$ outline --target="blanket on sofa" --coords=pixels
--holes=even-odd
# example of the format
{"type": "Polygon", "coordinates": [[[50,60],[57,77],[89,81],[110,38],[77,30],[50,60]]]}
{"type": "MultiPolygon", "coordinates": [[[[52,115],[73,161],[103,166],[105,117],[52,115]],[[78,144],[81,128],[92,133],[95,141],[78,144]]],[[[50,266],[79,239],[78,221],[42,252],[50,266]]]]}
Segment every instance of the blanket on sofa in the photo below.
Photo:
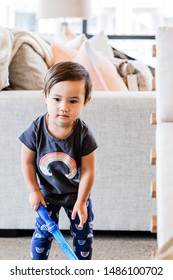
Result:
{"type": "Polygon", "coordinates": [[[30,45],[44,60],[48,66],[49,68],[52,64],[52,53],[49,44],[42,39],[42,38],[31,32],[18,30],[14,29],[11,29],[0,27],[0,81],[0,90],[8,86],[9,84],[9,66],[14,56],[23,43],[26,43],[30,45]]]}

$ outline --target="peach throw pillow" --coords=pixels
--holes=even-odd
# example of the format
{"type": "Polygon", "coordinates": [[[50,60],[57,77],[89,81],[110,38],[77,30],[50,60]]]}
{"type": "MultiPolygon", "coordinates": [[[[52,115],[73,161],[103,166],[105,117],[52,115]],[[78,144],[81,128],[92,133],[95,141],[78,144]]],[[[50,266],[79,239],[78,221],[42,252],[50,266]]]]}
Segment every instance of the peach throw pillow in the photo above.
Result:
{"type": "Polygon", "coordinates": [[[51,45],[51,50],[53,54],[54,61],[52,62],[55,64],[59,62],[66,61],[72,61],[77,54],[77,52],[80,48],[84,41],[87,39],[85,35],[84,34],[80,34],[73,39],[64,44],[55,40],[52,40],[51,45]]]}
{"type": "Polygon", "coordinates": [[[53,64],[59,63],[60,62],[69,61],[73,61],[73,60],[77,53],[77,51],[71,48],[67,47],[64,45],[60,43],[58,43],[54,41],[51,44],[51,49],[53,56],[53,64]]]}
{"type": "Polygon", "coordinates": [[[92,81],[93,85],[93,90],[122,91],[128,91],[127,87],[118,73],[112,62],[99,52],[94,50],[90,45],[88,41],[85,41],[82,45],[77,55],[73,61],[80,63],[87,69],[91,76],[92,81]]]}

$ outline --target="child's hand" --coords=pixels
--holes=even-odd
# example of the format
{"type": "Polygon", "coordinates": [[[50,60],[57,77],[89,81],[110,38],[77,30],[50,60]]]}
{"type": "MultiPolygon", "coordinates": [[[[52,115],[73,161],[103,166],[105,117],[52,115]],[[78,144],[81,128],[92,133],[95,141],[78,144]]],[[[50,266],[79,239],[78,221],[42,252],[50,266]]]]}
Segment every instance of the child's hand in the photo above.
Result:
{"type": "Polygon", "coordinates": [[[31,203],[31,208],[35,211],[38,209],[40,201],[45,207],[47,207],[46,204],[46,203],[39,189],[38,191],[36,191],[30,192],[29,199],[30,205],[31,203]]]}
{"type": "Polygon", "coordinates": [[[86,202],[76,202],[74,206],[73,211],[71,217],[73,221],[75,219],[77,214],[78,214],[80,222],[78,226],[80,227],[84,227],[83,226],[87,219],[88,214],[87,213],[87,209],[86,202]]]}

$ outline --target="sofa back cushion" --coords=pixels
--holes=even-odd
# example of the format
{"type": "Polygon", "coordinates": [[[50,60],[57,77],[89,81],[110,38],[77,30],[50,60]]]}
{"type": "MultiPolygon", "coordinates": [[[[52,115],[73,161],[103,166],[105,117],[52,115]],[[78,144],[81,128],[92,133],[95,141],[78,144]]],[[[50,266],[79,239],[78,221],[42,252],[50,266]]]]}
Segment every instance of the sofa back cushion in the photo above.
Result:
{"type": "Polygon", "coordinates": [[[157,100],[157,122],[161,121],[164,122],[172,122],[173,120],[173,73],[172,75],[173,69],[173,27],[160,27],[157,32],[156,36],[157,54],[156,77],[157,100]]]}

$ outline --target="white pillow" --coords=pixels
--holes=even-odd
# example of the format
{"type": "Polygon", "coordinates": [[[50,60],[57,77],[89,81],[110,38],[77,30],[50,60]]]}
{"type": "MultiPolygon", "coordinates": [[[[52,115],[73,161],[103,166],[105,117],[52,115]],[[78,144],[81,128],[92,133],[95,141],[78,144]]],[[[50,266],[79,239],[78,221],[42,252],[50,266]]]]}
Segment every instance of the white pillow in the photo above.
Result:
{"type": "Polygon", "coordinates": [[[81,34],[72,39],[68,41],[65,45],[66,47],[71,48],[75,50],[79,50],[82,44],[86,39],[87,41],[87,36],[86,38],[85,34],[81,34]]]}
{"type": "Polygon", "coordinates": [[[110,58],[113,58],[114,56],[113,51],[109,43],[109,39],[108,38],[104,33],[104,31],[101,31],[101,32],[89,39],[89,42],[92,47],[93,48],[99,51],[104,55],[110,58]]]}

